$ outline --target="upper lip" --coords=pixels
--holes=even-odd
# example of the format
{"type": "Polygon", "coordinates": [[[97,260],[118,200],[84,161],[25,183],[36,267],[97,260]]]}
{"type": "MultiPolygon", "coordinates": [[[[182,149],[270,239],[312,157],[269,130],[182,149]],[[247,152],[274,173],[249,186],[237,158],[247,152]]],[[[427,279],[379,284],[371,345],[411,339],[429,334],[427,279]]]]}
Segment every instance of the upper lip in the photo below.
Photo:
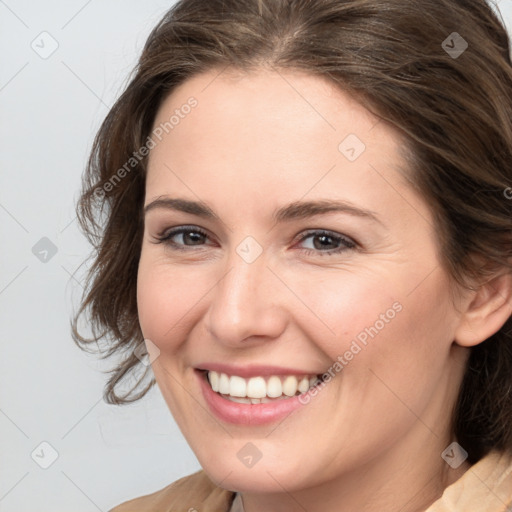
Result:
{"type": "Polygon", "coordinates": [[[307,375],[317,375],[322,372],[317,372],[294,368],[278,366],[272,366],[260,364],[253,364],[241,366],[239,365],[231,365],[223,363],[207,362],[195,366],[199,370],[214,371],[231,375],[239,376],[245,378],[249,378],[259,376],[284,375],[294,375],[298,376],[307,375]]]}

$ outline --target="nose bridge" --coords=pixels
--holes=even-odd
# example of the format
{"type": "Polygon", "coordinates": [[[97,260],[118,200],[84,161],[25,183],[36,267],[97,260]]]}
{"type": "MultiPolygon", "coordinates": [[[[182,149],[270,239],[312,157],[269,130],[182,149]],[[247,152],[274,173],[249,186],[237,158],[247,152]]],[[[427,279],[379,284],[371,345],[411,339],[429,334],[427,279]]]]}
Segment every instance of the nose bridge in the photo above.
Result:
{"type": "Polygon", "coordinates": [[[226,266],[227,272],[214,288],[207,319],[207,328],[215,338],[224,343],[236,344],[252,336],[272,338],[278,337],[285,325],[285,312],[278,303],[278,297],[271,291],[275,286],[275,278],[272,273],[267,267],[267,257],[263,252],[256,256],[246,257],[253,250],[249,246],[249,251],[244,252],[243,242],[237,249],[231,252],[226,266]]]}

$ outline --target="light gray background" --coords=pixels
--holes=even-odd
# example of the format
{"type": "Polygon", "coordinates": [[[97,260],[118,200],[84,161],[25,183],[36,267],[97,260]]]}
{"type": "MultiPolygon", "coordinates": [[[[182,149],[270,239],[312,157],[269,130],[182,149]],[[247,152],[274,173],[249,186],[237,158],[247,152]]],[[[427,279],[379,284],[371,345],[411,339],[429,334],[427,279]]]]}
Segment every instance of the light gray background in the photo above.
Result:
{"type": "MultiPolygon", "coordinates": [[[[151,492],[200,467],[174,422],[157,388],[137,404],[122,407],[108,406],[101,399],[107,365],[80,351],[70,338],[69,320],[80,293],[84,267],[80,268],[90,249],[77,228],[74,207],[86,158],[97,128],[122,89],[150,30],[174,1],[154,0],[74,0],[70,1],[0,0],[0,328],[1,344],[0,373],[0,512],[103,512],[126,499],[151,492]],[[56,254],[41,262],[31,249],[45,236],[58,248],[56,254]],[[53,451],[41,442],[48,442],[59,456],[46,470],[39,466],[51,463],[53,451]],[[47,55],[57,45],[53,54],[47,55]]],[[[498,4],[508,26],[512,29],[512,0],[501,0],[498,4]]]]}

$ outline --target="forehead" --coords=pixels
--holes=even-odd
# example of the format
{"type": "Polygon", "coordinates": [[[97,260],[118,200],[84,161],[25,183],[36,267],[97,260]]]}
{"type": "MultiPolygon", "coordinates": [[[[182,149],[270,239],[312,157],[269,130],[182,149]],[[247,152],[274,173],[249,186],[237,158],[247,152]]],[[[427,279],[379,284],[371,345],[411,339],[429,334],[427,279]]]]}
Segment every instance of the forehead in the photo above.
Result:
{"type": "MultiPolygon", "coordinates": [[[[316,149],[329,150],[330,156],[339,156],[339,143],[348,135],[352,134],[366,139],[380,120],[360,104],[325,79],[296,71],[272,71],[263,69],[246,73],[235,71],[211,71],[192,77],[173,91],[162,104],[155,119],[155,127],[162,126],[176,113],[183,109],[190,112],[179,119],[179,123],[173,126],[170,134],[177,144],[186,138],[188,149],[205,149],[205,145],[219,143],[227,151],[231,148],[234,153],[242,148],[247,156],[257,155],[260,159],[265,157],[260,150],[264,145],[273,156],[277,149],[293,149],[294,154],[316,149]],[[197,102],[197,106],[190,110],[186,106],[192,96],[197,102]]],[[[381,126],[376,132],[384,147],[394,146],[393,133],[381,126]]]]}
{"type": "Polygon", "coordinates": [[[395,130],[368,111],[364,106],[329,81],[297,71],[279,71],[261,70],[249,73],[239,73],[214,70],[193,77],[176,88],[163,102],[155,118],[154,129],[167,126],[150,155],[146,195],[153,197],[178,191],[187,196],[211,197],[223,193],[225,202],[237,203],[239,209],[258,209],[263,201],[275,207],[284,202],[297,200],[307,195],[307,199],[325,198],[345,199],[372,210],[394,199],[398,215],[412,208],[399,195],[410,194],[412,190],[401,192],[397,188],[409,187],[399,170],[406,166],[399,155],[403,142],[395,130]],[[169,129],[169,121],[174,115],[174,121],[169,129]],[[189,109],[192,97],[195,105],[189,109]]]}

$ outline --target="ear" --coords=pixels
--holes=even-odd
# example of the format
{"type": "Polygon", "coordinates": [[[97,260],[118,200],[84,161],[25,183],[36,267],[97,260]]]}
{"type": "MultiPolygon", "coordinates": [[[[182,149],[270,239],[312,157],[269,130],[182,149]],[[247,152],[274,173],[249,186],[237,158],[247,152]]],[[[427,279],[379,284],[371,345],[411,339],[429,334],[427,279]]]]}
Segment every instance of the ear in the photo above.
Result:
{"type": "Polygon", "coordinates": [[[461,346],[470,347],[481,343],[497,332],[512,315],[512,273],[508,272],[492,278],[470,294],[461,317],[460,322],[455,332],[454,341],[461,346]]]}

